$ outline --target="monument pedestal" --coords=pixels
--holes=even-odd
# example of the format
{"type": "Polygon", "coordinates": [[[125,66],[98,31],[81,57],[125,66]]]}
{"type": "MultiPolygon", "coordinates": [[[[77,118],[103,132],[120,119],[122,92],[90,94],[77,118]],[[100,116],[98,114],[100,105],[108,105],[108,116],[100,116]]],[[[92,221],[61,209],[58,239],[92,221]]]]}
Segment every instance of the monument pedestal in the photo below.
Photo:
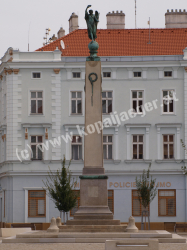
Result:
{"type": "Polygon", "coordinates": [[[88,220],[99,219],[111,220],[113,219],[113,215],[111,211],[109,210],[108,203],[107,182],[107,176],[103,175],[88,175],[90,176],[82,175],[84,176],[80,176],[80,205],[79,210],[75,213],[74,218],[75,219],[83,220],[84,219],[88,220]]]}

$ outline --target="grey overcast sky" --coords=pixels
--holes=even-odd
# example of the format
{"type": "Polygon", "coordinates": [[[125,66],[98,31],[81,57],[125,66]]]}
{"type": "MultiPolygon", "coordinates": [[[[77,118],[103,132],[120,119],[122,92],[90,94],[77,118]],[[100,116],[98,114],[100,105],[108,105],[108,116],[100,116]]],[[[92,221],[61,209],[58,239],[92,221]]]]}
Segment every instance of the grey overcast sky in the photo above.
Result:
{"type": "MultiPolygon", "coordinates": [[[[74,0],[1,0],[0,17],[0,59],[9,47],[17,48],[21,51],[28,51],[28,39],[30,46],[30,51],[33,51],[43,46],[45,31],[46,27],[51,29],[49,36],[50,37],[54,34],[56,35],[62,25],[68,35],[69,31],[69,24],[68,20],[72,12],[75,12],[79,17],[79,28],[82,29],[86,28],[86,24],[84,18],[84,11],[88,4],[92,5],[93,11],[98,10],[100,14],[100,21],[97,29],[106,29],[106,13],[113,11],[122,10],[125,14],[125,28],[130,29],[135,27],[135,0],[81,0],[82,1],[74,0]]],[[[148,28],[147,22],[150,16],[151,24],[151,28],[165,28],[165,11],[173,9],[187,9],[187,0],[137,0],[137,28],[148,28]]]]}

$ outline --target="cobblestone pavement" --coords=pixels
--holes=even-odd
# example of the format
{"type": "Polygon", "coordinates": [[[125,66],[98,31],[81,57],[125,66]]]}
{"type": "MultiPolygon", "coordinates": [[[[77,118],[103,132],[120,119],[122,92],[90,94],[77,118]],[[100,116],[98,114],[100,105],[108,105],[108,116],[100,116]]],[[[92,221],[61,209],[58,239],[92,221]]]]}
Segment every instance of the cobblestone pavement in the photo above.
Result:
{"type": "MultiPolygon", "coordinates": [[[[1,243],[2,239],[1,237],[0,239],[0,250],[55,250],[53,249],[58,250],[105,250],[105,244],[103,243],[46,243],[42,243],[38,244],[36,243],[34,244],[30,243],[24,244],[26,243],[16,243],[12,244],[6,243],[1,243]]],[[[181,244],[183,243],[177,244],[172,243],[168,244],[159,244],[159,250],[187,250],[187,244],[181,244]]],[[[181,235],[182,237],[187,238],[187,235],[181,235]]]]}
{"type": "Polygon", "coordinates": [[[101,243],[52,243],[44,244],[46,243],[40,244],[29,244],[19,243],[15,244],[4,243],[0,244],[0,250],[40,250],[80,250],[104,250],[105,248],[105,244],[101,243]]]}
{"type": "MultiPolygon", "coordinates": [[[[45,250],[90,250],[105,250],[105,244],[101,243],[52,243],[44,244],[46,243],[40,244],[31,244],[17,243],[11,244],[7,243],[4,243],[0,244],[0,250],[45,250]]],[[[187,250],[187,244],[159,244],[159,250],[187,250]]]]}

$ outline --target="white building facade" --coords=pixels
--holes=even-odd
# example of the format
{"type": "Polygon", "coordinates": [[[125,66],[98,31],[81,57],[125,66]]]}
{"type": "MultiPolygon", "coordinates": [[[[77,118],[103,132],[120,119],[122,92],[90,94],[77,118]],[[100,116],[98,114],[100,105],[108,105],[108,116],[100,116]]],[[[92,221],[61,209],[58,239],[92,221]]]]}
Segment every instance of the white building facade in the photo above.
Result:
{"type": "MultiPolygon", "coordinates": [[[[187,146],[187,48],[182,55],[101,57],[102,67],[102,85],[103,121],[105,126],[103,132],[104,165],[106,176],[108,174],[109,206],[114,214],[114,218],[126,223],[131,215],[135,216],[138,223],[141,219],[141,208],[138,201],[136,189],[135,178],[141,175],[144,169],[147,170],[151,163],[151,176],[156,179],[158,190],[157,195],[150,205],[150,222],[187,222],[187,177],[180,168],[186,165],[187,155],[181,144],[181,138],[187,146]]],[[[18,222],[49,222],[52,216],[59,216],[59,212],[56,208],[43,189],[43,181],[47,178],[48,165],[53,172],[61,168],[61,160],[65,154],[67,165],[72,158],[70,169],[77,182],[75,190],[79,190],[79,175],[81,175],[84,162],[84,111],[85,95],[84,91],[85,73],[85,57],[71,57],[61,56],[61,50],[36,52],[23,52],[9,48],[2,59],[0,70],[0,180],[1,187],[0,194],[0,221],[13,223],[18,222]],[[38,145],[43,145],[45,150],[41,151],[38,145]]],[[[70,214],[71,219],[75,209],[70,214]]]]}

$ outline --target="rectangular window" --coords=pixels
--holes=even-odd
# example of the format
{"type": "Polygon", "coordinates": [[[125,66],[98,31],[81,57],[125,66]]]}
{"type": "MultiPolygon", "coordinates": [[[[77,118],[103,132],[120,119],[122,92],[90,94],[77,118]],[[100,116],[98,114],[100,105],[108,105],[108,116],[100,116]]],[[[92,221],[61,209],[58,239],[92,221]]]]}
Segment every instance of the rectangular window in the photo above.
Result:
{"type": "Polygon", "coordinates": [[[71,114],[74,115],[78,114],[82,114],[82,92],[71,92],[71,114]]]}
{"type": "Polygon", "coordinates": [[[168,114],[166,113],[170,114],[168,113],[174,113],[174,90],[163,90],[163,113],[168,114]]]}
{"type": "MultiPolygon", "coordinates": [[[[114,215],[114,190],[108,190],[108,205],[110,210],[114,215]]],[[[78,209],[80,205],[80,190],[74,190],[75,194],[76,192],[77,198],[77,202],[75,207],[71,210],[70,211],[70,216],[74,216],[75,212],[77,212],[78,209]]]]}
{"type": "Polygon", "coordinates": [[[43,92],[41,91],[31,91],[31,114],[43,114],[43,92]]]}
{"type": "Polygon", "coordinates": [[[143,135],[133,135],[133,159],[143,159],[143,135]]]}
{"type": "Polygon", "coordinates": [[[172,71],[164,71],[164,77],[172,77],[172,71]]]}
{"type": "Polygon", "coordinates": [[[111,72],[103,72],[103,78],[110,78],[111,76],[111,72]]]}
{"type": "Polygon", "coordinates": [[[174,157],[174,135],[163,135],[163,145],[164,159],[173,159],[174,157]]]}
{"type": "Polygon", "coordinates": [[[132,91],[132,108],[135,113],[142,114],[143,97],[143,91],[132,91]]]}
{"type": "Polygon", "coordinates": [[[46,191],[42,190],[34,191],[36,190],[29,190],[28,193],[28,217],[46,217],[46,191]]]}
{"type": "Polygon", "coordinates": [[[72,160],[82,160],[82,137],[78,136],[73,136],[72,141],[72,160]]]}
{"type": "Polygon", "coordinates": [[[43,158],[43,154],[39,147],[37,146],[40,145],[41,145],[42,141],[42,136],[31,136],[31,150],[32,148],[31,159],[34,160],[42,160],[43,158]]]}
{"type": "Polygon", "coordinates": [[[112,111],[112,106],[113,92],[111,91],[104,91],[106,92],[102,92],[102,113],[105,114],[110,114],[112,111]]]}
{"type": "Polygon", "coordinates": [[[41,73],[39,72],[32,72],[32,78],[41,78],[41,73]]]}
{"type": "Polygon", "coordinates": [[[112,136],[106,135],[108,136],[103,136],[103,158],[106,159],[112,159],[112,147],[113,141],[112,143],[113,139],[112,141],[112,136]]]}
{"type": "Polygon", "coordinates": [[[79,72],[73,72],[72,75],[73,73],[73,78],[80,78],[81,77],[81,73],[79,72]]]}
{"type": "MultiPolygon", "coordinates": [[[[141,216],[141,214],[144,209],[142,205],[141,205],[138,197],[138,193],[137,190],[132,190],[132,216],[141,216]]],[[[146,207],[146,210],[150,211],[150,207],[149,205],[147,209],[146,207]]]]}
{"type": "Polygon", "coordinates": [[[158,216],[176,216],[176,190],[158,190],[158,216]]]}
{"type": "Polygon", "coordinates": [[[142,72],[133,72],[135,78],[136,77],[141,77],[142,72]]]}

